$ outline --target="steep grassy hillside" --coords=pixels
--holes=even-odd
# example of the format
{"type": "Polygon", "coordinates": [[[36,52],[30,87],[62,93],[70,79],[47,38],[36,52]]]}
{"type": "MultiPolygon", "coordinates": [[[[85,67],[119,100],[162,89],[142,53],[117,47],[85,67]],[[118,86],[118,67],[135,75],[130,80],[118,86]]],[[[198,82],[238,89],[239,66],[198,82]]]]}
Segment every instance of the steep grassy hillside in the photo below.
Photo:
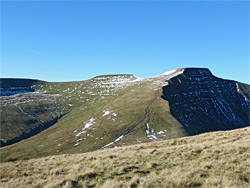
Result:
{"type": "Polygon", "coordinates": [[[161,85],[165,84],[165,79],[177,74],[174,70],[171,74],[148,79],[139,79],[129,75],[100,76],[84,82],[64,83],[49,83],[37,86],[37,91],[52,95],[57,94],[64,97],[65,101],[69,106],[68,113],[57,121],[58,122],[50,128],[31,138],[10,146],[1,149],[2,161],[36,157],[45,156],[58,153],[76,153],[90,151],[106,147],[113,147],[116,145],[121,145],[137,143],[185,136],[186,134],[182,126],[169,112],[169,107],[168,102],[159,97],[159,88],[161,96],[161,85]],[[146,109],[158,96],[158,100],[151,106],[151,113],[147,114],[146,109]],[[146,126],[147,120],[150,120],[150,133],[146,126]],[[116,139],[122,135],[123,139],[116,139]],[[151,114],[152,118],[147,117],[151,114]],[[123,135],[129,133],[129,136],[123,135]],[[167,130],[169,134],[165,134],[167,130]]]}
{"type": "MultiPolygon", "coordinates": [[[[187,124],[179,119],[173,111],[172,98],[183,95],[182,100],[187,106],[182,106],[178,109],[184,110],[193,108],[194,103],[188,98],[184,98],[185,89],[190,88],[204,94],[212,88],[207,84],[195,84],[193,88],[188,82],[179,83],[178,78],[183,76],[183,80],[198,80],[200,76],[199,72],[204,69],[188,69],[177,69],[152,78],[137,78],[131,75],[108,75],[96,77],[87,81],[58,83],[38,82],[31,86],[36,92],[25,94],[20,94],[1,97],[3,109],[1,112],[5,126],[0,126],[5,128],[6,134],[1,136],[6,136],[9,131],[12,134],[20,134],[25,126],[18,122],[19,119],[28,124],[26,127],[36,126],[36,123],[53,122],[55,124],[37,135],[12,145],[1,148],[1,160],[4,161],[34,158],[51,155],[71,153],[71,154],[91,151],[100,149],[133,144],[145,142],[149,142],[181,137],[194,134],[187,128],[187,124]],[[41,96],[33,100],[28,99],[24,100],[21,97],[28,96],[33,97],[37,95],[45,96],[45,100],[39,103],[41,96]],[[168,93],[170,98],[166,98],[166,89],[169,86],[173,87],[168,93]],[[20,99],[24,102],[21,104],[17,104],[20,99]],[[185,74],[190,70],[193,74],[185,74]]],[[[215,94],[209,96],[214,99],[221,99],[226,98],[229,104],[228,106],[222,106],[219,102],[212,114],[215,116],[220,113],[223,120],[225,114],[230,117],[234,115],[239,124],[225,125],[218,121],[201,124],[206,129],[198,129],[195,134],[214,130],[213,126],[219,127],[217,130],[233,129],[250,125],[246,120],[240,121],[244,116],[245,119],[249,118],[249,85],[239,83],[234,81],[230,89],[235,95],[226,95],[227,91],[220,94],[219,90],[212,89],[215,94]],[[234,108],[236,105],[241,106],[245,105],[245,108],[234,108]]],[[[190,111],[191,122],[197,121],[198,114],[206,109],[207,105],[200,105],[202,109],[196,108],[196,110],[190,111]]],[[[208,113],[205,118],[209,121],[212,116],[208,113]]],[[[218,88],[224,88],[222,84],[217,82],[218,88]]],[[[196,98],[202,101],[202,97],[196,98]]],[[[196,125],[189,126],[194,128],[196,125]]]]}
{"type": "Polygon", "coordinates": [[[3,134],[1,135],[2,145],[8,145],[34,134],[38,131],[43,130],[54,124],[64,115],[79,107],[86,108],[110,101],[115,96],[119,95],[122,85],[117,86],[116,81],[130,81],[136,79],[131,75],[114,75],[110,76],[100,76],[90,80],[78,82],[55,83],[26,79],[1,79],[1,95],[5,95],[0,97],[1,113],[1,130],[3,134]]]}
{"type": "Polygon", "coordinates": [[[82,154],[64,155],[46,157],[39,159],[33,159],[25,161],[9,162],[1,164],[0,171],[1,187],[37,187],[61,187],[65,188],[72,187],[101,187],[105,188],[118,187],[137,187],[141,188],[150,187],[172,187],[176,188],[191,187],[209,187],[246,188],[250,186],[250,127],[229,131],[207,133],[195,136],[133,145],[110,149],[106,149],[82,154]]]}

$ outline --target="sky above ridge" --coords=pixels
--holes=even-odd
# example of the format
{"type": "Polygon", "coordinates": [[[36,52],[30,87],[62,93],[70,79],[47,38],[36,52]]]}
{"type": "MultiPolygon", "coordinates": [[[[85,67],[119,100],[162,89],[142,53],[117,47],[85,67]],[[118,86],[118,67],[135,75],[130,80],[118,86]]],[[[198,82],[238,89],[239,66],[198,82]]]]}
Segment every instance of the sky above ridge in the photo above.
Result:
{"type": "Polygon", "coordinates": [[[10,78],[31,78],[49,81],[77,81],[89,79],[97,75],[110,74],[133,74],[138,77],[151,77],[174,69],[188,67],[202,67],[209,68],[213,74],[219,77],[250,83],[249,46],[249,1],[243,1],[151,1],[131,1],[127,2],[121,1],[47,1],[41,2],[29,1],[1,1],[1,77],[10,78]]]}

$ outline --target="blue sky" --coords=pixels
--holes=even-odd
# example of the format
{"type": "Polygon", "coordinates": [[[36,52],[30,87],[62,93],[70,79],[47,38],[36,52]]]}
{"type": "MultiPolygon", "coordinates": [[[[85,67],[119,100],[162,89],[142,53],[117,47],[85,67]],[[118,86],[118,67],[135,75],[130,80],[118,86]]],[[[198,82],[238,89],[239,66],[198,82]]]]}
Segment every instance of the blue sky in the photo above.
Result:
{"type": "Polygon", "coordinates": [[[116,1],[103,2],[97,1],[93,2],[85,1],[54,1],[36,2],[32,1],[10,2],[1,2],[1,77],[28,78],[34,78],[49,81],[75,81],[88,79],[98,75],[106,74],[131,73],[138,77],[149,77],[161,74],[172,69],[187,67],[207,67],[218,77],[236,80],[250,84],[249,45],[249,1],[176,1],[160,1],[156,2],[146,1],[114,2],[116,1]]]}

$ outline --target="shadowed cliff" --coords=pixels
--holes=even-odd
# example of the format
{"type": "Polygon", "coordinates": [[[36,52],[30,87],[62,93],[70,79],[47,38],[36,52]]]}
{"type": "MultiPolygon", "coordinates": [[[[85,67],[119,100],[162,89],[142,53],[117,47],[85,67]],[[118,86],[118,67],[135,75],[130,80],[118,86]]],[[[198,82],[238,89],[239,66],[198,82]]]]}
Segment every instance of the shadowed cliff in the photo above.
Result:
{"type": "Polygon", "coordinates": [[[249,100],[249,85],[240,83],[235,81],[221,79],[214,76],[212,74],[208,69],[198,68],[186,68],[183,73],[169,80],[168,85],[163,87],[163,98],[169,101],[171,114],[181,123],[190,135],[192,135],[210,131],[227,130],[249,126],[250,117],[249,113],[250,109],[249,100]]]}

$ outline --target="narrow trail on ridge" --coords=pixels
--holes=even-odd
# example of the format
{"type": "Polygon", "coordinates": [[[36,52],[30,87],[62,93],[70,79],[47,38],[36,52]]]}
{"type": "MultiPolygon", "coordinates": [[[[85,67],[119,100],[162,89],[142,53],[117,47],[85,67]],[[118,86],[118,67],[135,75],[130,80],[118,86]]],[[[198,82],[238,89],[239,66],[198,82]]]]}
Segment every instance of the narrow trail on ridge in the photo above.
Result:
{"type": "Polygon", "coordinates": [[[157,91],[157,95],[154,100],[150,103],[146,109],[146,114],[137,122],[125,130],[115,141],[108,144],[102,147],[103,148],[107,147],[108,146],[112,143],[114,143],[118,141],[123,137],[127,136],[135,127],[141,123],[147,118],[148,118],[146,125],[146,129],[147,127],[147,125],[150,120],[152,115],[151,114],[151,108],[154,103],[158,100],[160,99],[161,93],[161,89],[160,87],[157,91]]]}

